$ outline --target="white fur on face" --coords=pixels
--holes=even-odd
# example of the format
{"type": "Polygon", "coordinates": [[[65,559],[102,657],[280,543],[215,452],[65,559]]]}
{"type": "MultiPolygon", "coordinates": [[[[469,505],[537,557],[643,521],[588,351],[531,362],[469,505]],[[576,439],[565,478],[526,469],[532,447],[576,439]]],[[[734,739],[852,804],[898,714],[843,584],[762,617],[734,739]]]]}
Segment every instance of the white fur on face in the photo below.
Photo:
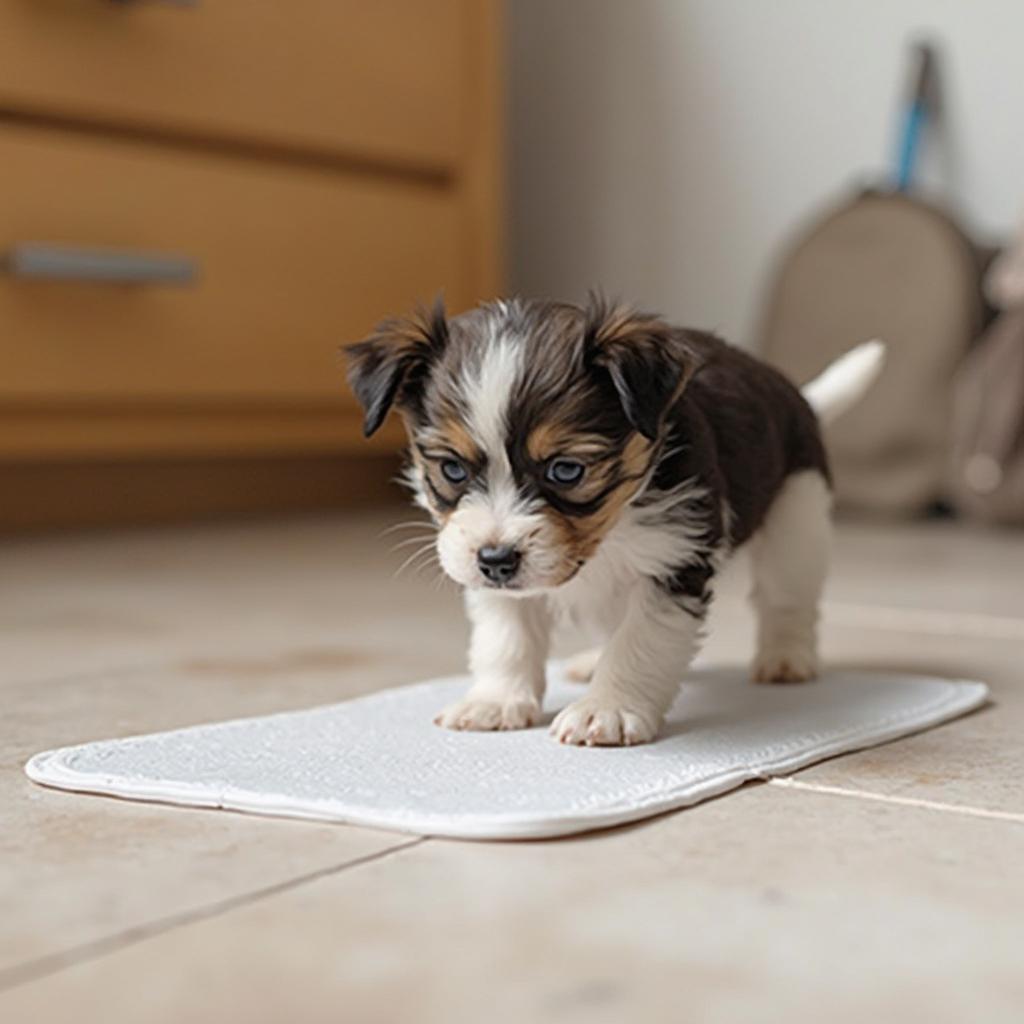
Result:
{"type": "Polygon", "coordinates": [[[563,558],[549,520],[542,513],[525,510],[515,501],[505,503],[502,499],[507,496],[499,492],[495,497],[490,494],[471,494],[462,500],[438,534],[437,547],[441,566],[453,580],[471,589],[488,585],[477,565],[477,553],[480,547],[510,545],[519,551],[523,561],[511,587],[505,588],[510,595],[525,595],[561,581],[565,574],[563,558]]]}
{"type": "Polygon", "coordinates": [[[524,500],[517,486],[507,452],[508,410],[512,392],[523,373],[522,348],[511,338],[491,339],[479,363],[467,367],[462,379],[462,396],[465,402],[467,428],[487,459],[486,478],[465,496],[438,534],[437,547],[442,568],[456,582],[471,589],[488,585],[478,568],[477,553],[480,547],[510,545],[520,552],[522,563],[509,594],[521,594],[558,583],[566,571],[550,521],[540,511],[538,505],[524,500]]]}
{"type": "Polygon", "coordinates": [[[512,391],[523,371],[521,347],[511,338],[506,338],[491,339],[479,363],[468,365],[463,374],[461,389],[467,412],[467,424],[474,439],[492,461],[499,458],[509,466],[505,449],[508,411],[512,391]]]}

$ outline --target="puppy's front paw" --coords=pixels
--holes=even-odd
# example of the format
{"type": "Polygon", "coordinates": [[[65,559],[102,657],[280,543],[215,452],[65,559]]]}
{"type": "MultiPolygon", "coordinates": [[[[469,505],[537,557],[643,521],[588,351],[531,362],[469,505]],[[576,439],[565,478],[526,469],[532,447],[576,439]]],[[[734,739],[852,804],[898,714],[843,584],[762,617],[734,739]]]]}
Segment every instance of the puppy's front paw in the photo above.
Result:
{"type": "Polygon", "coordinates": [[[435,724],[451,729],[480,731],[511,730],[527,728],[537,723],[540,716],[540,703],[533,699],[498,701],[467,698],[451,704],[434,719],[435,724]]]}
{"type": "Polygon", "coordinates": [[[591,696],[582,698],[569,705],[558,714],[552,723],[550,731],[560,742],[568,744],[596,746],[634,745],[651,741],[655,736],[660,725],[660,717],[646,710],[624,707],[617,703],[591,696]]]}
{"type": "Polygon", "coordinates": [[[757,683],[788,683],[809,681],[818,675],[818,659],[812,647],[799,645],[793,645],[787,648],[765,648],[759,652],[752,667],[751,674],[753,681],[757,683]]]}

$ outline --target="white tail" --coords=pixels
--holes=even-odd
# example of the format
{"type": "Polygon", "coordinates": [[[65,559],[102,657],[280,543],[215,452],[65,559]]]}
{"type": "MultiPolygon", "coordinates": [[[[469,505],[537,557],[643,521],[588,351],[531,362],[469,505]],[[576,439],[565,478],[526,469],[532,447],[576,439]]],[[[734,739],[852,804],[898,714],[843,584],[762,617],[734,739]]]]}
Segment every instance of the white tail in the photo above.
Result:
{"type": "Polygon", "coordinates": [[[830,423],[858,402],[878,376],[884,363],[886,344],[876,339],[862,343],[840,357],[801,389],[803,395],[823,423],[830,423]]]}

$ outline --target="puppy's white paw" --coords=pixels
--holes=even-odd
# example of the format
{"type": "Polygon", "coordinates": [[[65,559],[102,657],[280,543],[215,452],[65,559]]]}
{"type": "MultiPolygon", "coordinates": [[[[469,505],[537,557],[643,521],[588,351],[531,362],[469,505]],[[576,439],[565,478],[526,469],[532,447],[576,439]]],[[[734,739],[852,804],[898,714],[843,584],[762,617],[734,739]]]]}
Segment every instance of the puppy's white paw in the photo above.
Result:
{"type": "Polygon", "coordinates": [[[757,683],[784,683],[803,682],[815,678],[818,674],[818,661],[816,653],[812,647],[798,644],[780,648],[769,647],[761,650],[755,659],[751,672],[752,680],[757,683]]]}
{"type": "Polygon", "coordinates": [[[434,719],[435,724],[447,728],[459,730],[486,731],[523,729],[536,724],[540,716],[540,703],[534,699],[499,701],[466,698],[450,705],[434,719]]]}
{"type": "Polygon", "coordinates": [[[566,660],[565,667],[565,675],[571,681],[581,683],[588,683],[592,677],[601,655],[601,648],[597,647],[579,652],[566,660]]]}
{"type": "Polygon", "coordinates": [[[606,746],[633,745],[648,742],[654,739],[660,725],[660,717],[650,711],[634,708],[628,708],[608,700],[588,696],[575,701],[560,712],[553,721],[550,731],[560,742],[573,745],[606,746]]]}

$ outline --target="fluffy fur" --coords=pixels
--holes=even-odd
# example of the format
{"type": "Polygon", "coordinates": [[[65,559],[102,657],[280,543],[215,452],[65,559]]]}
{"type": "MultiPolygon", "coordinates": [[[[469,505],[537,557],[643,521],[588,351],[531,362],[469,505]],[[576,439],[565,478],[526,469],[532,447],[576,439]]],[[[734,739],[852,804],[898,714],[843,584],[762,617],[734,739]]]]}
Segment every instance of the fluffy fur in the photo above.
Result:
{"type": "MultiPolygon", "coordinates": [[[[556,716],[551,731],[561,742],[604,745],[641,743],[653,739],[698,646],[717,568],[735,547],[751,541],[759,643],[753,678],[767,682],[801,681],[815,674],[817,606],[826,571],[830,498],[828,469],[814,408],[780,373],[709,334],[674,327],[655,316],[593,299],[587,306],[515,300],[490,304],[448,320],[440,306],[409,320],[390,320],[349,350],[351,383],[366,412],[365,433],[374,433],[393,405],[403,417],[410,440],[409,484],[438,527],[437,550],[443,570],[464,588],[473,629],[469,657],[473,683],[465,698],[438,715],[439,725],[462,729],[512,729],[533,725],[540,715],[549,632],[557,619],[577,620],[604,635],[603,648],[576,665],[577,674],[590,676],[589,692],[556,716]]],[[[855,400],[876,371],[881,352],[865,347],[809,387],[820,411],[855,400]]]]}

